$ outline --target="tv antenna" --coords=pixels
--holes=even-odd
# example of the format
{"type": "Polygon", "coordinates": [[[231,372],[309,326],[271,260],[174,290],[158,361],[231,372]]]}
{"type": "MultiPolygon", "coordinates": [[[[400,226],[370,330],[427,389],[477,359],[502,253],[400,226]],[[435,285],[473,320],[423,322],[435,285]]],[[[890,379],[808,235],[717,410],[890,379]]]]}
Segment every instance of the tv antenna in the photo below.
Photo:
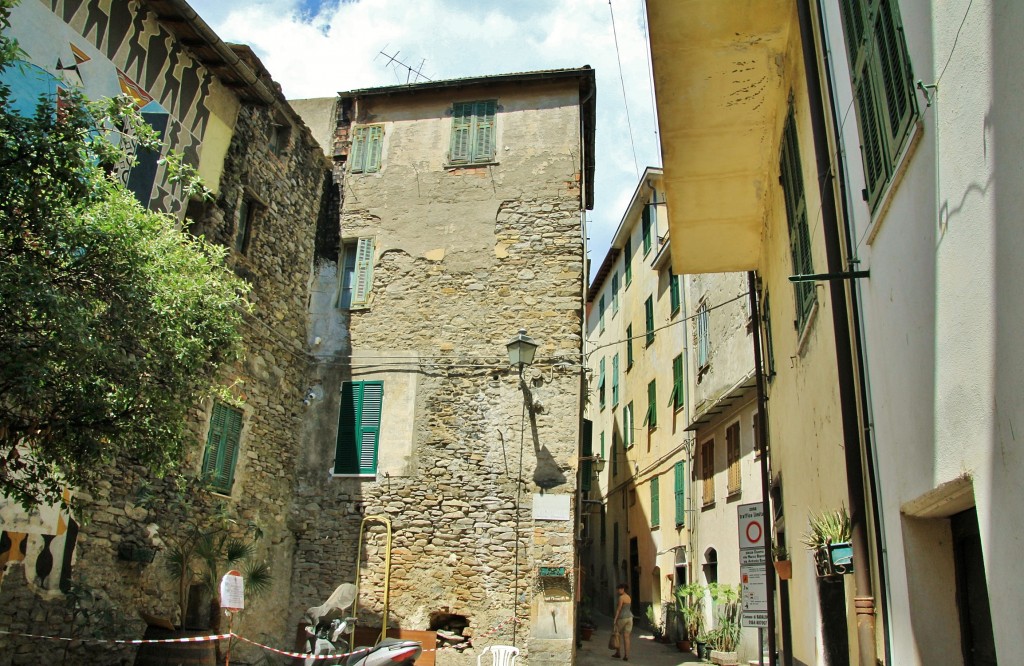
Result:
{"type": "Polygon", "coordinates": [[[385,66],[394,66],[397,75],[402,68],[406,71],[406,83],[415,83],[422,79],[426,81],[431,81],[431,79],[423,74],[422,70],[426,59],[422,59],[419,67],[413,67],[398,59],[400,51],[396,50],[394,54],[389,55],[386,51],[387,45],[374,58],[375,61],[380,55],[387,59],[385,66]]]}

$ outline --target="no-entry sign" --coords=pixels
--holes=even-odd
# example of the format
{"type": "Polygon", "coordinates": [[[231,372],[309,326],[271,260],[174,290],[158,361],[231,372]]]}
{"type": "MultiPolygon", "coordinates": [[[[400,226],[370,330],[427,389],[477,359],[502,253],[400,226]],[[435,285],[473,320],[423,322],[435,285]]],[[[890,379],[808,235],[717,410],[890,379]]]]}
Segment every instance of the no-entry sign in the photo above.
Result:
{"type": "Polygon", "coordinates": [[[742,593],[742,607],[741,626],[763,628],[767,627],[768,597],[767,593],[765,561],[765,532],[762,503],[753,503],[737,506],[738,519],[742,593]]]}
{"type": "Polygon", "coordinates": [[[763,508],[762,503],[752,503],[738,506],[739,546],[741,550],[752,548],[764,548],[764,531],[763,508]]]}

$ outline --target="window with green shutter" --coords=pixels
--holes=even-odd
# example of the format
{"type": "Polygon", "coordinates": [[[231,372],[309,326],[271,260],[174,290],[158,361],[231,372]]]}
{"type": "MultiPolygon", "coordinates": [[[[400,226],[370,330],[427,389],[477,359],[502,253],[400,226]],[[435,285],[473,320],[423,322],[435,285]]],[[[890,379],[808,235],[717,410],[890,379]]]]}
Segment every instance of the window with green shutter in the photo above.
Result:
{"type": "Polygon", "coordinates": [[[452,116],[453,120],[449,157],[449,163],[453,165],[486,163],[494,161],[495,153],[496,100],[461,102],[453,104],[452,116]]]}
{"type": "Polygon", "coordinates": [[[632,276],[631,264],[632,258],[632,245],[631,238],[626,238],[624,246],[624,276],[625,286],[627,287],[631,284],[632,276]]]}
{"type": "Polygon", "coordinates": [[[230,494],[236,465],[243,418],[241,411],[219,402],[214,402],[201,473],[214,492],[230,494]]]}
{"type": "Polygon", "coordinates": [[[904,148],[918,114],[913,77],[896,0],[842,0],[840,4],[847,48],[849,54],[856,112],[860,135],[866,186],[864,196],[871,209],[875,210],[885,186],[893,177],[899,156],[904,148]]]}
{"type": "Polygon", "coordinates": [[[648,385],[647,391],[648,403],[648,407],[644,421],[648,428],[655,428],[657,424],[656,387],[656,380],[651,380],[648,385]]]}
{"type": "Polygon", "coordinates": [[[612,407],[617,407],[619,400],[619,354],[614,354],[612,361],[612,407]]]}
{"type": "Polygon", "coordinates": [[[619,439],[613,425],[613,426],[610,454],[611,470],[612,477],[618,476],[618,455],[617,455],[619,439]]]}
{"type": "Polygon", "coordinates": [[[681,306],[681,298],[679,276],[675,275],[669,271],[669,281],[670,299],[671,315],[674,316],[679,313],[681,306]]]}
{"type": "MultiPolygon", "coordinates": [[[[785,202],[788,224],[793,274],[798,275],[813,274],[810,234],[808,224],[805,193],[794,112],[791,106],[785,125],[780,162],[780,179],[785,198],[785,202]]],[[[797,317],[795,323],[798,331],[802,331],[816,300],[815,283],[810,281],[794,282],[794,293],[797,317]]]]}
{"type": "Polygon", "coordinates": [[[648,346],[652,344],[655,338],[654,325],[654,311],[653,296],[649,296],[645,302],[645,322],[646,344],[648,346]]]}
{"type": "Polygon", "coordinates": [[[632,326],[631,324],[626,327],[626,370],[630,369],[633,365],[633,337],[632,326]]]}
{"type": "Polygon", "coordinates": [[[606,403],[605,396],[606,366],[604,357],[599,360],[599,376],[598,385],[599,407],[603,410],[606,403]]]}
{"type": "Polygon", "coordinates": [[[642,208],[641,224],[643,251],[645,257],[652,249],[652,204],[646,203],[642,208]]]}
{"type": "Polygon", "coordinates": [[[364,307],[368,306],[372,284],[373,276],[374,240],[371,236],[343,242],[343,250],[340,291],[338,305],[342,309],[347,309],[364,307]]]}
{"type": "Polygon", "coordinates": [[[602,294],[599,299],[599,332],[602,333],[605,331],[605,324],[606,302],[605,296],[606,295],[602,294]]]}
{"type": "Polygon", "coordinates": [[[370,125],[355,127],[352,131],[352,144],[349,157],[350,171],[354,173],[372,173],[380,171],[381,163],[383,136],[383,125],[370,125]]]}
{"type": "Polygon", "coordinates": [[[619,280],[617,271],[613,273],[611,281],[611,307],[613,316],[619,311],[619,299],[618,295],[619,289],[619,280]]]}
{"type": "Polygon", "coordinates": [[[771,313],[769,293],[765,292],[761,311],[764,333],[764,339],[765,357],[767,377],[770,382],[776,374],[772,333],[771,313]]]}
{"type": "Polygon", "coordinates": [[[383,395],[384,391],[382,381],[343,382],[341,393],[341,404],[334,473],[341,475],[376,475],[380,434],[383,395]]]}
{"type": "Polygon", "coordinates": [[[656,528],[660,526],[660,486],[659,477],[654,476],[650,482],[650,523],[652,528],[656,528]]]}
{"type": "Polygon", "coordinates": [[[686,486],[685,463],[681,461],[674,464],[674,487],[675,509],[675,523],[677,527],[681,527],[685,526],[685,496],[686,486]]]}
{"type": "Polygon", "coordinates": [[[632,447],[634,441],[633,430],[634,426],[633,409],[633,403],[631,400],[625,407],[623,411],[623,450],[628,449],[632,447]]]}
{"type": "Polygon", "coordinates": [[[676,356],[673,360],[672,368],[673,372],[673,387],[672,400],[673,408],[677,410],[682,408],[684,404],[684,384],[683,361],[682,354],[676,356]]]}

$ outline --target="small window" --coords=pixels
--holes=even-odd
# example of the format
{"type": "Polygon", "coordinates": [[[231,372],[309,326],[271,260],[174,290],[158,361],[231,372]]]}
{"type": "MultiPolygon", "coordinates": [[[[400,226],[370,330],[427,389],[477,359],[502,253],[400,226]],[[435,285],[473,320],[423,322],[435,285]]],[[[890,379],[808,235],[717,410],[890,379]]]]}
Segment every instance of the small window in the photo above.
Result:
{"type": "Polygon", "coordinates": [[[496,100],[454,103],[452,115],[453,119],[449,157],[449,163],[453,165],[487,163],[494,161],[495,153],[495,140],[496,100]]]}
{"type": "Polygon", "coordinates": [[[372,286],[372,273],[374,253],[374,238],[367,237],[344,242],[343,249],[341,280],[339,300],[339,308],[344,309],[367,307],[372,286]]]}
{"type": "Polygon", "coordinates": [[[650,512],[651,516],[650,520],[652,529],[660,526],[660,488],[659,477],[654,476],[650,482],[650,512]]]}
{"type": "Polygon", "coordinates": [[[238,207],[233,242],[232,246],[235,252],[243,255],[248,253],[252,232],[256,216],[259,209],[259,204],[252,198],[248,196],[243,196],[238,207]]]}
{"type": "Polygon", "coordinates": [[[715,441],[712,439],[703,443],[701,447],[701,465],[703,489],[702,498],[704,507],[715,503],[715,489],[714,478],[715,472],[714,455],[715,441]]]}
{"type": "Polygon", "coordinates": [[[269,130],[268,145],[270,152],[279,157],[283,156],[286,152],[289,146],[291,135],[291,126],[284,119],[279,119],[272,123],[269,130]]]}
{"type": "Polygon", "coordinates": [[[740,433],[739,421],[729,426],[726,431],[728,470],[728,492],[730,496],[740,492],[742,483],[740,461],[741,456],[740,433]]]}
{"type": "Polygon", "coordinates": [[[645,302],[645,331],[646,335],[645,342],[646,346],[650,346],[654,342],[655,336],[654,327],[655,329],[654,311],[653,296],[649,296],[645,302]]]}
{"type": "Polygon", "coordinates": [[[376,475],[377,467],[384,385],[382,381],[343,382],[341,394],[341,404],[334,473],[341,475],[376,475]]]}
{"type": "Polygon", "coordinates": [[[236,465],[243,418],[242,411],[216,401],[213,407],[208,438],[204,454],[202,469],[203,478],[207,480],[214,491],[225,494],[230,494],[236,465]]]}
{"type": "Polygon", "coordinates": [[[351,173],[371,173],[378,172],[381,167],[383,136],[383,125],[368,125],[353,128],[352,146],[349,158],[351,173]]]}

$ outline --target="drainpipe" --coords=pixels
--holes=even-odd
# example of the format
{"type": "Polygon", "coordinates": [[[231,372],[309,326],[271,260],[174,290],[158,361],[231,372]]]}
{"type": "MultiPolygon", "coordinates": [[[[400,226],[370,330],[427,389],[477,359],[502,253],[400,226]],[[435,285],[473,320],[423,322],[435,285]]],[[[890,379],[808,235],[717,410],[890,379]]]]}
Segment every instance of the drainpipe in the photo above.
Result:
{"type": "MultiPolygon", "coordinates": [[[[859,660],[860,666],[876,666],[875,612],[868,541],[867,510],[858,399],[845,280],[833,279],[828,284],[834,332],[848,499],[850,504],[851,541],[854,557],[855,606],[859,660]]],[[[796,0],[808,97],[823,222],[827,270],[833,274],[847,270],[843,260],[836,201],[836,185],[832,175],[829,142],[826,130],[825,111],[809,0],[796,0]]]]}
{"type": "MultiPolygon", "coordinates": [[[[828,280],[828,295],[836,340],[836,363],[843,431],[843,448],[846,459],[846,483],[850,509],[851,542],[854,562],[854,605],[857,621],[857,647],[861,666],[877,666],[877,657],[874,636],[874,595],[871,583],[870,553],[867,544],[867,503],[864,494],[864,469],[861,460],[860,413],[857,397],[857,385],[854,375],[855,370],[845,280],[828,280]]],[[[831,170],[830,150],[825,125],[825,115],[809,0],[797,0],[797,13],[800,24],[800,35],[814,143],[814,160],[818,176],[818,190],[821,194],[821,214],[825,245],[825,261],[829,273],[842,273],[846,269],[839,231],[839,217],[836,207],[837,186],[831,170]]]]}
{"type": "MultiPolygon", "coordinates": [[[[879,509],[881,498],[877,480],[877,456],[873,443],[871,423],[872,422],[869,384],[867,366],[864,356],[859,283],[850,288],[850,308],[853,318],[854,348],[858,378],[860,404],[864,418],[862,423],[863,443],[868,471],[869,495],[876,550],[875,564],[878,568],[879,581],[879,608],[883,622],[881,635],[884,652],[884,663],[892,664],[890,627],[888,621],[888,610],[889,582],[883,519],[879,509]]],[[[848,203],[850,199],[845,172],[845,160],[836,158],[837,183],[842,209],[844,239],[850,262],[854,260],[854,235],[848,203]]],[[[838,141],[842,134],[835,102],[831,67],[826,67],[824,76],[828,89],[834,138],[838,141]]],[[[827,40],[821,5],[819,0],[817,15],[819,32],[823,41],[827,40]]]]}

